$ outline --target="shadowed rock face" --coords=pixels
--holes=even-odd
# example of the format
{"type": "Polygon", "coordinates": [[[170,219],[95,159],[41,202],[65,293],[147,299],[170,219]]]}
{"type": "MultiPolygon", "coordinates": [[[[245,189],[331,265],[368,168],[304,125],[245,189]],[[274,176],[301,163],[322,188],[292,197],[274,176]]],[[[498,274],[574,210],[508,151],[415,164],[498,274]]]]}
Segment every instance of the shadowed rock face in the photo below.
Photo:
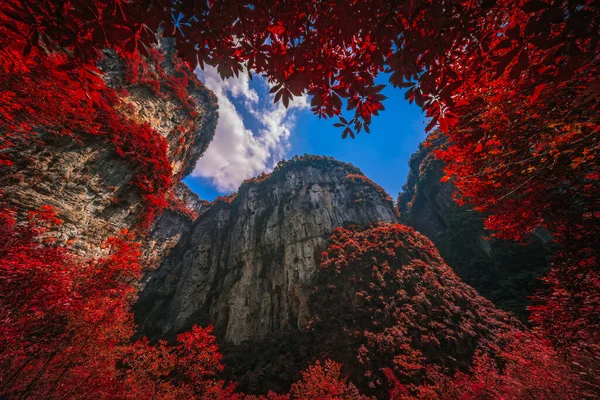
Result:
{"type": "Polygon", "coordinates": [[[544,231],[537,232],[528,239],[528,243],[518,243],[490,238],[491,232],[484,230],[485,215],[472,209],[471,205],[458,206],[452,198],[455,188],[451,181],[439,182],[443,175],[443,162],[435,158],[431,148],[427,148],[421,145],[418,151],[413,154],[409,163],[410,168],[406,183],[398,197],[397,207],[400,215],[400,222],[414,228],[434,242],[444,259],[462,279],[501,308],[513,312],[524,321],[528,318],[527,308],[528,298],[539,285],[539,278],[547,271],[552,252],[550,235],[544,231]]]}
{"type": "MultiPolygon", "coordinates": [[[[156,218],[147,236],[142,241],[142,255],[147,267],[153,269],[157,267],[176,244],[180,240],[182,236],[188,233],[194,221],[193,216],[171,209],[167,208],[156,218]]],[[[198,195],[193,192],[183,183],[179,182],[173,190],[175,198],[182,202],[188,209],[198,214],[205,210],[209,203],[205,200],[201,200],[198,195]]]]}
{"type": "MultiPolygon", "coordinates": [[[[130,229],[136,225],[144,208],[142,193],[131,183],[136,173],[136,167],[126,159],[117,155],[113,146],[98,137],[83,137],[81,143],[67,137],[57,138],[44,135],[44,127],[40,127],[39,143],[19,143],[10,150],[10,158],[14,163],[0,179],[2,191],[2,201],[9,206],[16,206],[23,214],[47,204],[56,208],[64,222],[56,236],[61,241],[76,240],[72,247],[85,257],[95,257],[102,252],[101,245],[107,237],[117,234],[124,228],[130,229]]],[[[195,100],[194,114],[183,110],[178,99],[168,93],[155,94],[149,87],[140,84],[127,85],[125,75],[125,67],[122,61],[114,52],[106,50],[98,67],[104,71],[105,84],[110,87],[125,91],[120,110],[126,118],[147,124],[168,140],[168,156],[173,172],[174,182],[191,170],[214,136],[218,114],[214,95],[197,80],[189,80],[188,95],[195,100]]],[[[173,73],[170,42],[162,41],[160,47],[165,55],[163,67],[167,74],[173,73]]],[[[144,252],[153,258],[160,258],[167,246],[153,244],[151,239],[144,252]]],[[[165,236],[164,228],[155,240],[163,240],[165,236]]],[[[181,197],[181,190],[175,189],[175,197],[181,197]]],[[[170,230],[181,230],[179,223],[170,230]]],[[[178,236],[181,232],[176,233],[170,232],[170,237],[178,236]]],[[[189,218],[186,225],[191,226],[189,218]]]]}
{"type": "Polygon", "coordinates": [[[146,284],[136,308],[136,315],[141,332],[153,339],[169,337],[196,324],[214,324],[219,335],[227,341],[237,343],[250,339],[259,339],[272,333],[305,326],[310,318],[308,298],[313,288],[312,280],[318,268],[320,253],[325,249],[328,236],[335,227],[351,223],[366,223],[378,221],[396,221],[393,205],[388,196],[371,183],[353,178],[362,174],[357,168],[328,159],[292,161],[277,168],[271,176],[261,181],[256,180],[243,184],[235,199],[218,200],[199,216],[188,235],[184,236],[158,269],[146,277],[146,284]]]}

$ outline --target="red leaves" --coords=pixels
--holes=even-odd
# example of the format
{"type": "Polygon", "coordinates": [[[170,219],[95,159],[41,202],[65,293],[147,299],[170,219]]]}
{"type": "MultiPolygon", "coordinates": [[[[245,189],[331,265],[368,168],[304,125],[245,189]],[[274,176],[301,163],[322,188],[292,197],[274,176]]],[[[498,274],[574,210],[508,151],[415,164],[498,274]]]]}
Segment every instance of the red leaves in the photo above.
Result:
{"type": "Polygon", "coordinates": [[[281,100],[286,108],[289,106],[289,102],[293,97],[292,93],[291,92],[288,88],[284,87],[283,88],[281,84],[276,86],[271,89],[270,93],[276,92],[274,98],[274,103],[276,103],[281,100]]]}
{"type": "MultiPolygon", "coordinates": [[[[68,136],[81,140],[91,136],[98,136],[114,146],[116,153],[136,164],[137,174],[134,184],[147,194],[147,213],[141,218],[140,229],[147,229],[154,218],[167,204],[166,197],[171,185],[172,172],[170,162],[167,157],[167,144],[165,138],[149,127],[127,119],[118,109],[119,95],[117,91],[106,87],[98,68],[91,64],[82,64],[59,53],[48,58],[39,57],[25,58],[7,49],[0,53],[0,70],[2,93],[0,100],[0,115],[7,117],[1,119],[0,127],[12,140],[27,141],[42,126],[46,132],[59,136],[68,136]]],[[[153,59],[143,59],[138,55],[125,58],[128,71],[129,84],[144,84],[156,91],[157,95],[171,94],[190,114],[195,106],[188,93],[189,78],[192,74],[188,69],[175,63],[175,70],[168,74],[160,66],[161,59],[159,53],[153,53],[153,59]],[[153,76],[149,71],[148,65],[152,65],[153,76]]],[[[1,146],[11,146],[11,142],[7,140],[1,146]]],[[[11,163],[2,157],[2,164],[11,163]]]]}
{"type": "Polygon", "coordinates": [[[291,389],[291,393],[294,398],[303,399],[342,399],[355,400],[368,399],[368,397],[361,395],[353,384],[347,383],[341,374],[341,365],[331,360],[326,360],[323,365],[318,361],[313,365],[309,366],[306,370],[302,372],[302,380],[293,384],[291,389]]]}
{"type": "Polygon", "coordinates": [[[271,24],[267,29],[267,31],[274,35],[279,36],[283,35],[286,30],[286,29],[282,21],[279,21],[275,24],[271,24]]]}
{"type": "Polygon", "coordinates": [[[520,49],[519,47],[515,47],[509,51],[504,55],[500,58],[498,64],[496,68],[496,76],[499,77],[502,75],[508,66],[519,53],[520,49]]]}
{"type": "Polygon", "coordinates": [[[34,398],[85,398],[91,393],[101,394],[107,398],[147,399],[153,397],[164,399],[197,398],[233,398],[233,387],[227,387],[215,377],[223,368],[211,327],[203,328],[194,327],[189,331],[178,336],[179,345],[167,346],[163,341],[151,347],[145,339],[135,342],[130,341],[134,332],[130,308],[135,292],[134,286],[141,274],[139,245],[130,233],[124,232],[121,237],[110,238],[106,244],[109,254],[103,258],[81,261],[66,248],[38,241],[60,222],[50,208],[44,207],[40,212],[31,212],[29,225],[17,225],[11,213],[0,209],[0,310],[4,318],[0,321],[0,359],[2,363],[0,396],[10,398],[27,394],[34,398]]]}
{"type": "Polygon", "coordinates": [[[447,132],[449,131],[451,127],[455,126],[459,121],[457,117],[450,113],[448,113],[441,115],[438,119],[439,127],[442,132],[447,132]]]}
{"type": "Polygon", "coordinates": [[[560,64],[561,79],[570,76],[582,67],[578,63],[582,53],[591,54],[594,50],[583,50],[588,42],[597,43],[598,35],[591,6],[569,6],[568,10],[541,0],[518,2],[512,0],[477,2],[467,4],[446,0],[434,7],[427,3],[411,1],[390,10],[386,3],[373,1],[325,3],[310,8],[300,2],[282,6],[262,7],[252,3],[237,3],[231,0],[191,4],[169,1],[150,7],[143,1],[92,3],[75,0],[69,2],[69,12],[47,3],[41,6],[9,2],[3,7],[5,32],[15,37],[20,32],[29,32],[27,42],[19,38],[21,48],[36,49],[41,41],[57,45],[73,52],[77,63],[94,59],[105,45],[130,55],[150,48],[154,39],[152,34],[162,22],[166,35],[176,36],[178,54],[194,68],[198,61],[216,66],[222,78],[237,76],[245,65],[283,86],[276,91],[276,100],[287,106],[292,98],[309,89],[319,88],[324,91],[313,95],[312,110],[320,116],[340,115],[345,99],[358,127],[369,126],[372,116],[383,110],[381,95],[372,95],[366,91],[374,87],[374,79],[382,71],[391,72],[390,81],[394,86],[413,89],[416,81],[421,88],[406,96],[422,107],[435,123],[444,124],[443,131],[453,126],[452,118],[442,117],[442,110],[462,120],[462,113],[455,109],[454,97],[460,90],[454,86],[439,96],[440,106],[434,106],[427,100],[453,82],[470,80],[482,87],[500,78],[518,57],[509,74],[515,80],[537,72],[541,58],[560,64]],[[526,43],[535,43],[543,53],[533,53],[526,43]],[[57,29],[56,15],[60,15],[61,27],[57,29]],[[303,76],[295,82],[292,76],[303,76]],[[224,9],[235,11],[223,14],[224,9]],[[561,38],[570,38],[567,44],[561,38]]]}
{"type": "MultiPolygon", "coordinates": [[[[597,237],[598,185],[584,178],[598,174],[598,103],[595,94],[598,84],[598,11],[591,2],[501,1],[465,2],[449,0],[400,2],[395,9],[381,1],[293,2],[265,7],[261,3],[224,0],[205,2],[150,2],[139,0],[94,2],[75,0],[64,2],[3,1],[0,7],[0,128],[4,135],[0,150],[0,165],[11,164],[3,153],[13,142],[30,140],[42,126],[49,134],[82,138],[81,134],[101,136],[114,145],[117,152],[140,167],[135,183],[146,195],[150,217],[165,207],[171,176],[164,139],[150,128],[123,120],[114,108],[119,96],[105,87],[95,66],[103,48],[109,46],[136,64],[137,53],[151,48],[159,26],[163,23],[167,34],[176,37],[176,51],[193,67],[199,62],[215,65],[223,78],[240,74],[245,63],[274,83],[275,99],[287,107],[291,99],[309,89],[313,111],[321,117],[340,116],[344,107],[354,115],[337,123],[344,137],[353,137],[383,109],[382,87],[374,84],[379,73],[386,71],[393,85],[407,89],[406,98],[424,109],[429,120],[428,131],[439,125],[449,143],[441,154],[462,200],[491,212],[488,226],[504,237],[520,238],[543,226],[567,247],[598,248],[590,239],[597,237]]],[[[572,297],[562,299],[548,298],[544,313],[563,316],[553,323],[576,311],[578,301],[594,301],[588,289],[580,299],[577,294],[567,263],[557,263],[557,291],[572,297]]],[[[185,76],[164,86],[162,77],[138,71],[131,81],[146,85],[157,93],[175,93],[184,108],[188,106],[185,76]]],[[[61,256],[59,250],[38,253],[52,270],[61,256]]],[[[585,333],[578,315],[572,315],[569,331],[585,333]]],[[[573,257],[568,264],[587,266],[580,276],[592,276],[586,260],[573,257]]],[[[22,243],[25,258],[35,251],[22,243]]]]}
{"type": "Polygon", "coordinates": [[[51,396],[80,396],[79,390],[108,390],[105,379],[115,374],[116,364],[104,363],[106,359],[117,357],[118,351],[114,346],[114,337],[126,341],[133,332],[125,308],[133,291],[132,282],[139,277],[141,268],[137,262],[137,244],[128,243],[128,237],[111,239],[110,245],[114,252],[105,258],[83,262],[63,248],[50,243],[40,244],[39,238],[49,232],[48,224],[58,224],[57,216],[46,207],[41,212],[32,213],[29,225],[16,226],[4,209],[0,213],[4,227],[0,232],[1,245],[0,271],[2,285],[1,306],[3,316],[0,329],[4,383],[9,377],[11,383],[2,387],[0,393],[6,397],[29,392],[32,397],[51,396]],[[82,378],[88,385],[80,388],[82,378]]]}
{"type": "Polygon", "coordinates": [[[530,104],[533,105],[536,101],[543,90],[545,88],[546,84],[542,83],[538,85],[537,85],[534,90],[529,100],[530,104]]]}
{"type": "Polygon", "coordinates": [[[568,367],[567,363],[562,362],[562,355],[558,354],[546,344],[531,334],[516,334],[512,333],[504,335],[507,343],[495,358],[478,349],[475,354],[473,363],[468,374],[457,372],[452,378],[440,376],[434,378],[435,384],[432,389],[438,394],[440,400],[461,398],[472,399],[488,398],[501,399],[519,399],[531,396],[533,398],[548,398],[566,400],[576,397],[581,388],[578,384],[578,378],[568,367]]]}
{"type": "Polygon", "coordinates": [[[519,54],[519,56],[516,64],[514,65],[509,74],[509,77],[513,79],[517,79],[520,77],[521,73],[529,64],[529,57],[527,51],[528,50],[523,49],[519,54]]]}
{"type": "MultiPolygon", "coordinates": [[[[313,299],[314,319],[310,325],[311,331],[322,348],[344,363],[352,373],[352,377],[377,398],[384,397],[384,369],[388,368],[396,373],[400,382],[410,387],[411,391],[418,392],[420,384],[426,381],[430,367],[457,368],[471,356],[462,352],[462,344],[477,342],[491,351],[497,330],[511,329],[502,313],[490,307],[455,276],[439,257],[432,243],[411,229],[403,225],[382,223],[375,226],[338,228],[331,234],[327,250],[321,257],[321,267],[313,299]],[[488,327],[475,332],[465,327],[475,325],[488,327]]],[[[362,181],[354,175],[348,179],[362,181]]]]}
{"type": "Polygon", "coordinates": [[[597,251],[590,246],[596,245],[594,240],[582,239],[577,243],[570,243],[570,247],[561,249],[553,261],[553,268],[542,280],[547,284],[537,295],[534,299],[534,304],[531,308],[531,320],[557,345],[564,348],[574,347],[583,350],[596,348],[600,342],[600,334],[595,327],[600,317],[600,276],[595,269],[598,264],[597,251]]]}

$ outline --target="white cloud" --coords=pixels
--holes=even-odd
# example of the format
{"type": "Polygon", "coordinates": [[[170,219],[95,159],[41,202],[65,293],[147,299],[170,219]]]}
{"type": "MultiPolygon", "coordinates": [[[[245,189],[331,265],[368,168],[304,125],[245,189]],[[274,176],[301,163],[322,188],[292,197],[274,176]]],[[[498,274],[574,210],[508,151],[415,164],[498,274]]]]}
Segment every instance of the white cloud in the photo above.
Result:
{"type": "Polygon", "coordinates": [[[261,79],[261,94],[250,87],[247,74],[240,74],[240,78],[221,79],[215,68],[206,65],[205,70],[199,72],[199,78],[218,97],[219,111],[219,118],[214,139],[205,153],[199,160],[191,176],[209,178],[219,191],[226,192],[235,191],[243,180],[272,169],[278,160],[284,157],[289,147],[289,137],[295,123],[295,110],[309,108],[306,96],[293,100],[287,110],[281,102],[273,104],[272,96],[267,94],[269,89],[264,79],[259,77],[253,79],[261,79]],[[242,104],[247,114],[253,116],[258,122],[256,130],[248,129],[243,117],[236,109],[233,99],[238,106],[242,104]]]}

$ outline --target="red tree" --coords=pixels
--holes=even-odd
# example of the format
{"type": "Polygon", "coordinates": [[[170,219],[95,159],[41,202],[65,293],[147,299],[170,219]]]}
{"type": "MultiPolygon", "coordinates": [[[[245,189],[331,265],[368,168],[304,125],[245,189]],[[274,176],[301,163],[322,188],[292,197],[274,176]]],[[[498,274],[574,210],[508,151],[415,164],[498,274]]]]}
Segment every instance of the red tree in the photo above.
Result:
{"type": "Polygon", "coordinates": [[[360,395],[356,387],[352,383],[347,383],[345,378],[341,374],[341,365],[330,360],[326,360],[322,365],[318,360],[314,365],[308,367],[302,374],[302,379],[292,385],[291,392],[292,398],[301,399],[312,399],[351,400],[368,399],[368,397],[360,395]]]}
{"type": "Polygon", "coordinates": [[[211,328],[195,328],[178,336],[179,345],[171,346],[161,341],[152,347],[145,339],[131,343],[134,327],[130,308],[136,292],[135,283],[140,277],[139,250],[131,234],[124,232],[122,237],[109,239],[106,244],[109,256],[87,261],[79,259],[54,241],[50,235],[54,226],[61,223],[52,209],[45,208],[38,212],[32,212],[26,224],[18,225],[11,212],[6,210],[0,211],[0,301],[0,395],[4,398],[87,398],[91,392],[100,397],[146,399],[158,396],[162,398],[236,398],[231,387],[227,387],[215,377],[222,369],[221,358],[211,328]]]}

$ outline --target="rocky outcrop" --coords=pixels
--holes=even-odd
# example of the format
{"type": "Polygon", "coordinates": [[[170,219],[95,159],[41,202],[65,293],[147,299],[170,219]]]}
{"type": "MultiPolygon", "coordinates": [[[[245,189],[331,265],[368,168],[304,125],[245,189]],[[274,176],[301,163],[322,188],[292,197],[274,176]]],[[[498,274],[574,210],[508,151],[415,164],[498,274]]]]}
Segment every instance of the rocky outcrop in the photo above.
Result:
{"type": "Polygon", "coordinates": [[[142,254],[148,268],[153,269],[158,266],[180,239],[189,232],[193,222],[202,211],[206,209],[209,203],[205,200],[201,200],[198,195],[192,192],[185,184],[180,182],[174,189],[174,194],[175,200],[180,206],[185,207],[185,210],[172,207],[166,209],[156,218],[150,231],[145,239],[142,243],[142,254]]]}
{"type": "Polygon", "coordinates": [[[410,168],[406,183],[398,197],[397,204],[401,223],[411,226],[434,242],[445,260],[465,282],[471,285],[501,308],[513,312],[523,320],[527,319],[528,298],[539,285],[539,277],[548,269],[548,260],[552,252],[549,235],[541,231],[530,237],[528,243],[518,243],[490,238],[491,233],[484,229],[484,215],[472,209],[471,205],[458,206],[452,198],[455,188],[451,181],[445,182],[439,181],[443,176],[443,162],[435,158],[431,149],[421,145],[418,151],[413,154],[409,162],[410,168]]]}
{"type": "MultiPolygon", "coordinates": [[[[8,155],[15,164],[7,168],[0,180],[2,191],[2,201],[10,207],[16,207],[22,214],[45,205],[53,206],[64,221],[57,235],[57,240],[74,242],[73,248],[83,255],[91,257],[101,252],[101,245],[107,237],[117,234],[124,228],[131,229],[135,227],[145,206],[141,190],[132,183],[139,167],[116,153],[115,146],[98,136],[88,135],[84,132],[77,138],[52,136],[44,133],[44,127],[40,127],[39,136],[35,142],[19,143],[9,150],[8,155]]],[[[163,54],[162,67],[164,74],[158,75],[155,84],[160,87],[158,92],[147,83],[133,83],[127,78],[126,65],[114,52],[106,50],[98,68],[103,69],[105,84],[123,94],[118,110],[126,119],[148,125],[167,140],[167,157],[172,169],[172,181],[176,182],[193,168],[198,158],[204,152],[214,135],[218,115],[215,96],[196,79],[189,79],[186,88],[190,98],[185,102],[193,105],[191,110],[182,107],[182,100],[167,90],[168,74],[176,74],[175,67],[176,59],[171,57],[172,45],[166,40],[159,45],[157,54],[163,54]]],[[[155,226],[156,240],[162,240],[165,235],[172,237],[178,236],[164,231],[165,218],[155,226]]],[[[145,251],[150,254],[154,251],[152,246],[145,251]]],[[[154,68],[152,62],[148,61],[148,68],[154,68]]],[[[157,248],[155,256],[164,250],[157,248]]],[[[182,231],[178,226],[170,230],[182,231]]]]}
{"type": "Polygon", "coordinates": [[[218,335],[226,341],[235,343],[305,326],[310,318],[308,299],[313,287],[313,278],[318,268],[320,254],[325,248],[329,233],[336,227],[346,224],[396,220],[392,200],[381,188],[369,181],[357,168],[328,158],[304,157],[280,164],[272,174],[243,183],[236,196],[217,200],[198,217],[189,234],[183,237],[158,269],[146,276],[146,285],[136,306],[136,317],[141,331],[153,339],[171,337],[195,324],[214,324],[218,335]]]}
{"type": "Polygon", "coordinates": [[[173,38],[159,38],[156,51],[160,58],[143,65],[156,75],[160,92],[156,94],[156,89],[147,84],[129,84],[125,64],[114,51],[104,50],[104,57],[99,66],[103,73],[103,78],[108,87],[125,89],[127,94],[122,100],[128,117],[149,125],[167,139],[169,144],[168,151],[174,176],[181,178],[191,173],[201,155],[206,151],[214,135],[218,118],[217,100],[212,92],[193,76],[187,78],[186,94],[193,103],[193,111],[182,106],[182,101],[173,93],[168,91],[170,85],[169,78],[182,74],[176,68],[178,60],[175,54],[173,38]],[[161,73],[157,71],[156,65],[160,65],[161,73]]]}
{"type": "MultiPolygon", "coordinates": [[[[443,162],[435,158],[432,152],[421,144],[418,150],[411,157],[409,161],[409,174],[401,192],[397,199],[397,207],[400,214],[402,223],[411,226],[428,237],[437,244],[442,243],[447,232],[448,228],[447,216],[453,213],[456,205],[452,198],[454,187],[451,182],[439,182],[443,175],[443,162]]],[[[489,245],[482,241],[478,244],[484,253],[489,253],[489,245]]]]}

